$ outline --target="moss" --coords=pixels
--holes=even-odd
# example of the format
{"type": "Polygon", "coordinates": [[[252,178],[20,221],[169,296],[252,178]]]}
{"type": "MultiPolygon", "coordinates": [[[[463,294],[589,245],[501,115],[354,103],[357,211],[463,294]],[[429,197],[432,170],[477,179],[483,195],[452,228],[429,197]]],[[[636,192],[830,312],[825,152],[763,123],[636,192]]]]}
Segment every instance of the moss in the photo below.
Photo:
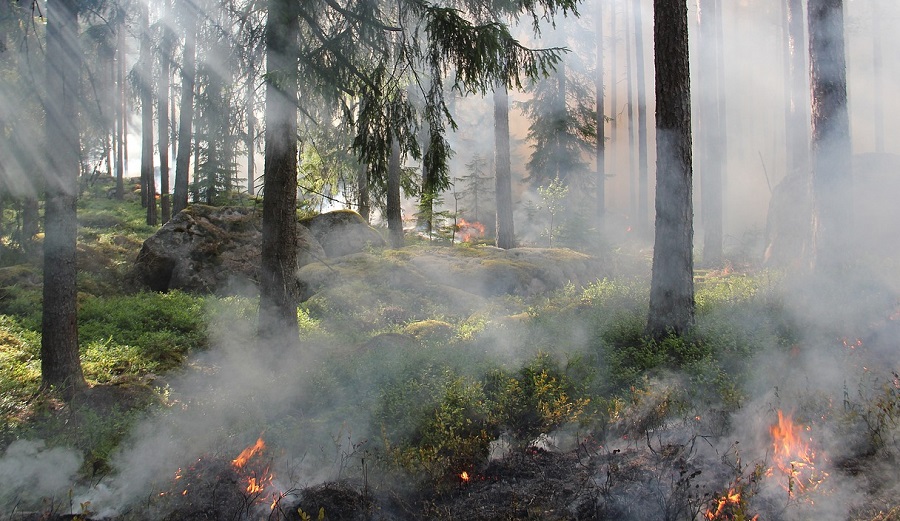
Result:
{"type": "Polygon", "coordinates": [[[419,340],[437,342],[448,342],[454,337],[454,329],[452,325],[443,321],[430,319],[428,320],[423,320],[411,323],[404,328],[403,332],[419,340]]]}

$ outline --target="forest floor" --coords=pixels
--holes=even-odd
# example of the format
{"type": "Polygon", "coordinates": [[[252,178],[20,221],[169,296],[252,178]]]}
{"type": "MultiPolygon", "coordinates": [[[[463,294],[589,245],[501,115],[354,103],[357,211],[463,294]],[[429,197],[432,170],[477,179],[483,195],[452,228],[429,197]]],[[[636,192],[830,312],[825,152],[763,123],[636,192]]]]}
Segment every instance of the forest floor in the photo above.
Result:
{"type": "Polygon", "coordinates": [[[100,185],[87,191],[79,206],[79,336],[90,392],[66,405],[51,393],[39,393],[40,258],[5,241],[0,270],[0,480],[0,520],[27,519],[341,519],[551,520],[588,519],[837,519],[879,521],[900,520],[900,484],[895,471],[900,453],[900,287],[896,259],[864,259],[841,281],[817,281],[803,274],[761,268],[745,251],[730,251],[732,262],[696,273],[697,324],[690,336],[651,342],[642,336],[649,289],[649,257],[647,247],[627,241],[590,252],[604,266],[602,276],[537,294],[467,295],[466,284],[412,291],[401,275],[422,254],[460,259],[469,271],[492,262],[490,249],[468,244],[411,243],[399,252],[368,252],[365,269],[342,265],[340,283],[330,283],[299,308],[300,350],[258,349],[254,343],[256,298],[134,292],[124,281],[143,240],[151,234],[138,201],[112,202],[100,185]]]}

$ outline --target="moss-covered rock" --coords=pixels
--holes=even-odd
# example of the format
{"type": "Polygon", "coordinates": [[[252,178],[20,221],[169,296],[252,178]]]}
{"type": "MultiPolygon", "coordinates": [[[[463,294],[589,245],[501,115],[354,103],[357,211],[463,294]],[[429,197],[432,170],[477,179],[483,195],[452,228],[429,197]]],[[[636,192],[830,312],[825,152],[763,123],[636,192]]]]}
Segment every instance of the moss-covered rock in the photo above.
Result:
{"type": "MultiPolygon", "coordinates": [[[[256,286],[262,240],[262,226],[261,211],[252,207],[214,207],[194,204],[176,215],[144,243],[132,270],[131,277],[138,289],[165,291],[176,289],[193,292],[207,292],[221,294],[242,293],[256,286]]],[[[305,226],[298,226],[298,266],[302,266],[314,260],[324,258],[326,253],[305,226]]]]}
{"type": "Polygon", "coordinates": [[[350,210],[339,210],[318,215],[301,220],[301,224],[307,227],[322,247],[329,258],[338,257],[364,251],[369,247],[381,248],[385,246],[386,242],[380,233],[369,225],[358,213],[350,210]]]}

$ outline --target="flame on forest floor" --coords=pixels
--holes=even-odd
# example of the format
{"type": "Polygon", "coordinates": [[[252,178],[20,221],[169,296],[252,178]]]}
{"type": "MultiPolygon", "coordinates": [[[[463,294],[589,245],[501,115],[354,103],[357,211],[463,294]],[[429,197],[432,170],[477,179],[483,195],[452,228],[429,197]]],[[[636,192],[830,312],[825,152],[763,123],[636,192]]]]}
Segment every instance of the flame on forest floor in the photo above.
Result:
{"type": "Polygon", "coordinates": [[[732,487],[726,492],[719,496],[714,496],[710,503],[705,514],[706,519],[712,521],[717,521],[741,519],[747,519],[750,521],[756,521],[760,518],[758,514],[748,518],[744,513],[746,506],[742,495],[742,491],[741,487],[732,487]]]}
{"type": "Polygon", "coordinates": [[[485,231],[485,225],[476,221],[470,221],[460,218],[456,225],[456,235],[460,242],[470,242],[472,239],[484,237],[485,231]]]}
{"type": "Polygon", "coordinates": [[[462,471],[459,476],[462,482],[467,483],[470,479],[470,477],[467,471],[462,471]]]}
{"type": "Polygon", "coordinates": [[[791,497],[816,488],[828,477],[828,473],[816,470],[816,463],[817,455],[810,443],[809,433],[811,429],[809,426],[804,427],[794,422],[791,416],[778,409],[778,422],[769,428],[773,443],[773,458],[774,466],[768,469],[766,477],[774,476],[777,472],[787,477],[787,482],[782,485],[791,497]]]}
{"type": "MultiPolygon", "coordinates": [[[[244,490],[249,495],[253,496],[257,502],[268,501],[268,494],[267,487],[271,486],[274,479],[274,473],[270,472],[269,467],[257,464],[253,465],[248,465],[254,461],[254,457],[260,454],[265,450],[266,446],[262,437],[259,437],[254,444],[246,448],[232,461],[232,465],[235,470],[247,475],[243,478],[246,484],[244,490]]],[[[274,491],[271,495],[271,510],[276,507],[282,495],[274,491]]]]}
{"type": "Polygon", "coordinates": [[[256,443],[246,448],[232,461],[232,465],[237,469],[243,468],[253,456],[265,449],[265,443],[262,437],[259,437],[256,443]]]}

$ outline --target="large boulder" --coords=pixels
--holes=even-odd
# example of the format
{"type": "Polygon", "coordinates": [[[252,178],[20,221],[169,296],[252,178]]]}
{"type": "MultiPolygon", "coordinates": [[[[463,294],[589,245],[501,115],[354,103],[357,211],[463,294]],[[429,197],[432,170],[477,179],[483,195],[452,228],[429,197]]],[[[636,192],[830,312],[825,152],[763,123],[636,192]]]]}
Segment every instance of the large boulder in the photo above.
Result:
{"type": "MultiPolygon", "coordinates": [[[[180,290],[205,293],[230,294],[252,291],[258,281],[258,273],[262,240],[261,211],[250,207],[214,207],[202,205],[193,205],[177,214],[144,243],[132,271],[132,277],[138,286],[156,291],[180,290]]],[[[298,262],[300,266],[326,258],[324,250],[305,227],[299,225],[298,262]]]]}
{"type": "Polygon", "coordinates": [[[317,215],[300,221],[302,225],[306,226],[322,247],[329,258],[333,258],[365,251],[368,247],[385,247],[386,243],[382,235],[368,224],[358,213],[348,210],[340,210],[317,215]]]}

